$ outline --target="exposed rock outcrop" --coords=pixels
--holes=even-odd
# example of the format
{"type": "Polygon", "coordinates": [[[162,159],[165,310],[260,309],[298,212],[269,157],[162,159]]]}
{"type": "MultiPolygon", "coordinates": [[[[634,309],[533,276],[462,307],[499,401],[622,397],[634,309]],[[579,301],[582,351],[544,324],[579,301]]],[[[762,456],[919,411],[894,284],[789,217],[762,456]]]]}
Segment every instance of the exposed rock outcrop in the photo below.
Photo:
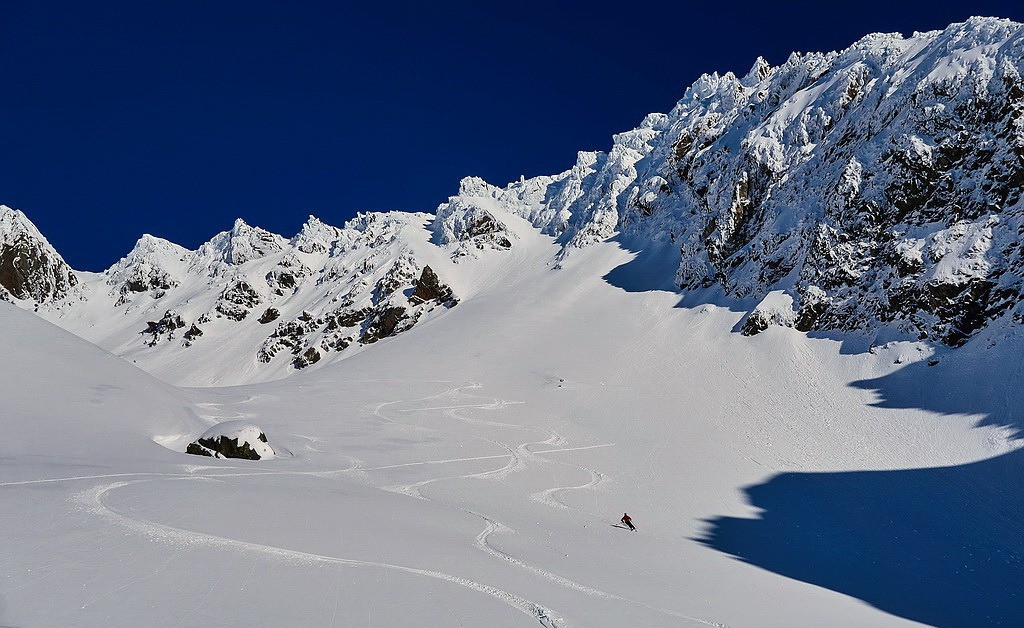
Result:
{"type": "Polygon", "coordinates": [[[425,266],[415,284],[415,288],[408,301],[414,305],[430,301],[435,301],[450,307],[456,303],[451,288],[446,285],[441,283],[436,273],[432,270],[430,266],[425,266]]]}
{"type": "Polygon", "coordinates": [[[66,298],[79,281],[74,272],[22,212],[0,205],[0,293],[22,300],[30,300],[36,303],[53,303],[66,298]]]}
{"type": "Polygon", "coordinates": [[[149,346],[154,346],[162,339],[174,339],[176,330],[186,327],[186,324],[180,315],[173,311],[167,310],[159,321],[147,321],[147,328],[141,332],[145,336],[150,336],[145,342],[149,346]]]}
{"type": "Polygon", "coordinates": [[[368,319],[366,329],[360,338],[360,342],[364,344],[371,344],[400,332],[408,328],[410,319],[405,308],[398,306],[391,306],[377,312],[368,319]]]}
{"type": "Polygon", "coordinates": [[[241,421],[227,421],[214,426],[208,430],[198,439],[187,446],[186,453],[196,455],[219,458],[236,458],[252,460],[257,460],[273,457],[275,453],[262,429],[254,425],[241,421]]]}
{"type": "Polygon", "coordinates": [[[232,320],[239,321],[243,320],[255,306],[262,302],[262,297],[250,284],[243,280],[239,280],[223,291],[215,308],[218,313],[232,320]]]}

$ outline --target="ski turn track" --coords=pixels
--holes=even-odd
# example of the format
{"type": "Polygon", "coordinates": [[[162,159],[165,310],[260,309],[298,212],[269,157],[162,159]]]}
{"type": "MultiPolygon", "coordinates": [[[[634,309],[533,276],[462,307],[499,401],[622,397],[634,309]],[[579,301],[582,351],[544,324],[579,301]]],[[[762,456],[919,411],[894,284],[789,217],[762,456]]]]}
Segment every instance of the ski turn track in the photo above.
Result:
{"type": "MultiPolygon", "coordinates": [[[[366,561],[315,554],[207,534],[140,519],[131,518],[110,508],[103,499],[111,491],[130,485],[154,480],[136,480],[101,485],[79,493],[74,498],[79,505],[92,513],[135,532],[160,541],[188,546],[200,544],[210,547],[261,553],[278,559],[303,564],[324,564],[379,568],[428,577],[488,595],[535,619],[546,628],[563,628],[565,624],[561,618],[550,609],[502,589],[448,573],[381,562],[366,561]]],[[[209,478],[198,476],[166,479],[205,480],[209,478]]]]}
{"type": "MultiPolygon", "coordinates": [[[[500,588],[446,572],[394,564],[323,555],[214,535],[129,516],[109,507],[104,498],[113,491],[134,484],[173,480],[216,481],[220,478],[260,476],[309,476],[324,477],[420,465],[429,466],[472,460],[507,459],[503,466],[482,472],[431,478],[407,485],[381,486],[377,488],[440,504],[481,519],[485,526],[472,542],[476,549],[545,580],[588,596],[630,604],[697,624],[725,628],[725,624],[648,604],[589,586],[544,569],[495,547],[490,540],[495,533],[515,534],[513,529],[487,515],[425,496],[421,488],[438,481],[476,479],[496,481],[525,468],[529,463],[566,466],[587,472],[591,478],[586,484],[553,487],[528,495],[529,499],[554,508],[585,512],[566,504],[557,497],[559,493],[572,490],[595,490],[610,478],[599,471],[578,465],[542,459],[541,454],[615,446],[611,443],[566,448],[566,439],[555,432],[538,426],[512,424],[471,418],[458,411],[463,410],[501,410],[512,402],[493,400],[487,403],[455,405],[408,410],[442,411],[446,418],[485,427],[542,431],[548,438],[513,445],[481,436],[476,437],[504,449],[508,453],[486,456],[430,460],[365,468],[353,457],[351,466],[342,469],[321,471],[230,471],[221,467],[190,466],[185,473],[132,473],[89,475],[7,482],[0,485],[7,486],[121,478],[126,480],[98,485],[74,494],[71,500],[81,509],[149,538],[181,546],[204,546],[252,552],[299,564],[324,564],[385,569],[431,578],[490,596],[529,616],[547,628],[565,628],[567,621],[550,608],[500,588]],[[532,452],[530,446],[545,445],[552,448],[532,452]]],[[[463,389],[480,387],[474,384],[449,389],[437,395],[419,399],[384,403],[375,408],[374,415],[387,422],[419,430],[448,431],[437,428],[402,423],[384,415],[384,408],[395,404],[466,395],[463,389]]]]}
{"type": "MultiPolygon", "coordinates": [[[[419,462],[378,468],[383,469],[416,464],[433,464],[458,461],[508,457],[508,461],[502,467],[477,473],[432,478],[414,483],[378,487],[383,490],[433,502],[439,501],[423,495],[422,488],[438,481],[474,479],[499,480],[514,472],[524,469],[530,461],[571,467],[585,471],[591,476],[590,481],[580,485],[556,486],[529,495],[529,499],[554,508],[584,512],[566,504],[556,496],[561,492],[575,490],[595,490],[611,478],[599,471],[578,465],[539,458],[540,454],[584,450],[615,446],[611,443],[577,447],[565,447],[567,439],[553,431],[538,426],[514,424],[467,417],[459,411],[466,410],[493,411],[503,409],[516,402],[494,399],[488,402],[477,404],[468,403],[398,410],[402,412],[439,411],[447,418],[479,426],[542,431],[549,437],[542,441],[530,441],[513,446],[493,439],[478,437],[506,450],[508,454],[470,458],[419,462]],[[530,446],[547,445],[555,448],[532,451],[530,446]]],[[[590,596],[626,603],[702,625],[727,628],[725,624],[666,609],[597,589],[546,570],[494,547],[488,540],[495,533],[514,534],[514,530],[486,515],[458,506],[443,504],[484,520],[485,528],[474,540],[474,546],[481,551],[553,583],[590,596]]],[[[451,388],[440,394],[417,400],[389,402],[375,406],[374,415],[390,423],[405,425],[418,429],[437,429],[405,424],[385,416],[383,408],[401,403],[439,399],[448,396],[471,397],[463,390],[480,388],[479,383],[451,388]]],[[[596,513],[585,513],[599,519],[596,513]]],[[[365,472],[373,469],[358,469],[365,472]]]]}

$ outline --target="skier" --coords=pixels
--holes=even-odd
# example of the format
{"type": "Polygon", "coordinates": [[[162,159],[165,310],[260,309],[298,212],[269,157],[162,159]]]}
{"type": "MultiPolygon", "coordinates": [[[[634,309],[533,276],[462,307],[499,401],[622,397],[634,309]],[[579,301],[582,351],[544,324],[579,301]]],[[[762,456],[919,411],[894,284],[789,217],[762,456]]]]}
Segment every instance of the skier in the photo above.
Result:
{"type": "Polygon", "coordinates": [[[623,517],[621,518],[621,522],[625,524],[632,531],[636,531],[635,526],[631,523],[631,519],[628,513],[624,513],[623,517]]]}

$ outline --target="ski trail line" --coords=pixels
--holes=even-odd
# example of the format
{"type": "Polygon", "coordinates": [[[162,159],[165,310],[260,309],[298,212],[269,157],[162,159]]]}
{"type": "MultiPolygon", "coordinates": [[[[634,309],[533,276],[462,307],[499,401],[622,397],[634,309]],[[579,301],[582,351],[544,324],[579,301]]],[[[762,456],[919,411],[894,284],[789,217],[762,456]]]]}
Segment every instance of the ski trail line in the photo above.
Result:
{"type": "MultiPolygon", "coordinates": [[[[490,439],[483,439],[505,449],[509,458],[507,464],[497,469],[463,475],[433,478],[409,484],[380,487],[385,490],[428,501],[438,501],[424,496],[421,490],[426,485],[440,481],[464,479],[500,479],[511,473],[525,468],[529,459],[581,469],[587,472],[591,478],[587,483],[577,486],[557,486],[529,495],[531,499],[556,508],[578,510],[563,503],[555,497],[560,491],[593,489],[609,480],[608,476],[596,470],[566,462],[549,461],[538,457],[539,454],[567,451],[579,451],[614,446],[615,443],[576,447],[563,447],[567,440],[556,432],[537,426],[512,424],[473,418],[462,415],[459,410],[498,410],[507,407],[511,402],[495,399],[490,403],[424,408],[442,412],[442,416],[470,424],[492,427],[538,430],[548,435],[547,440],[526,442],[513,447],[505,443],[490,439]],[[547,445],[559,448],[536,451],[529,449],[534,445],[547,445]]],[[[498,549],[489,542],[489,537],[496,532],[512,533],[511,528],[483,514],[458,506],[449,506],[484,520],[485,528],[474,540],[474,546],[485,553],[536,575],[548,581],[590,596],[626,603],[702,625],[727,628],[725,624],[658,607],[597,589],[546,570],[498,549]]],[[[478,383],[467,386],[455,387],[432,398],[447,395],[469,396],[461,391],[466,388],[479,388],[478,383]]],[[[378,405],[375,413],[379,418],[390,420],[383,416],[384,408],[390,404],[378,405]]],[[[500,455],[477,459],[505,457],[500,455]]]]}
{"type": "MultiPolygon", "coordinates": [[[[530,499],[552,507],[569,510],[579,510],[567,505],[556,497],[557,493],[570,490],[584,490],[595,489],[601,484],[608,481],[608,476],[595,470],[584,467],[577,467],[581,469],[589,472],[591,476],[591,480],[584,484],[576,486],[564,486],[554,487],[537,492],[530,495],[530,499]]],[[[587,513],[596,517],[598,516],[593,513],[587,513]]]]}
{"type": "Polygon", "coordinates": [[[488,541],[489,536],[496,532],[513,532],[510,528],[472,511],[465,511],[484,519],[487,524],[486,528],[476,538],[474,544],[477,548],[491,555],[506,561],[552,582],[588,595],[635,605],[651,610],[683,619],[703,625],[712,626],[716,628],[728,628],[726,624],[693,616],[648,604],[600,590],[548,571],[504,552],[492,546],[488,541]]]}
{"type": "MultiPolygon", "coordinates": [[[[133,531],[165,542],[180,543],[190,546],[199,543],[209,546],[232,550],[242,550],[261,553],[280,559],[301,564],[328,564],[358,567],[373,567],[428,577],[488,595],[535,619],[545,628],[563,628],[563,619],[546,607],[496,587],[448,573],[387,563],[334,557],[265,545],[194,531],[140,519],[131,518],[109,507],[103,498],[113,490],[134,484],[152,480],[136,480],[100,485],[77,494],[74,499],[87,510],[133,531]]],[[[177,479],[201,479],[187,477],[177,479]]]]}

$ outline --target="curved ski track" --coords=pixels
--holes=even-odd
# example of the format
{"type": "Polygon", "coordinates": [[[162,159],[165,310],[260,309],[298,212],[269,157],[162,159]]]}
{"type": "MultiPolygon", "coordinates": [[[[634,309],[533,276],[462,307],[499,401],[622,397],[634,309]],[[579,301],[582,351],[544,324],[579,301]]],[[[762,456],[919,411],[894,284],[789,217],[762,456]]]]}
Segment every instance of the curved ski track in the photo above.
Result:
{"type": "MultiPolygon", "coordinates": [[[[528,495],[529,499],[551,507],[577,511],[599,519],[600,515],[570,506],[558,498],[559,493],[575,490],[595,490],[610,478],[601,471],[578,465],[539,458],[542,454],[613,446],[605,444],[566,448],[566,439],[555,432],[538,426],[511,424],[468,417],[459,410],[500,410],[514,402],[492,399],[488,402],[414,408],[400,411],[442,411],[446,418],[485,427],[543,432],[548,438],[512,444],[480,436],[475,437],[505,449],[506,454],[423,461],[366,468],[353,457],[351,466],[342,469],[322,471],[270,471],[232,472],[222,467],[188,465],[183,473],[123,473],[29,480],[0,483],[0,487],[21,485],[119,478],[140,478],[97,485],[75,494],[72,499],[81,508],[137,533],[166,542],[189,545],[198,544],[260,553],[284,560],[306,564],[330,564],[387,569],[436,579],[493,597],[534,619],[547,628],[561,628],[567,624],[558,613],[540,604],[499,588],[449,573],[401,565],[316,554],[204,533],[128,516],[110,507],[104,499],[109,493],[123,487],[146,482],[173,480],[211,481],[219,478],[270,475],[284,475],[325,477],[418,465],[436,465],[464,461],[508,458],[502,467],[476,473],[436,477],[405,485],[377,486],[381,489],[423,500],[437,501],[422,494],[423,487],[439,481],[472,479],[499,480],[532,464],[556,464],[585,471],[592,478],[585,484],[553,487],[528,495]],[[535,452],[529,448],[538,445],[553,447],[535,452]],[[200,471],[218,471],[206,475],[200,471]]],[[[725,624],[651,605],[586,585],[549,571],[497,548],[490,543],[490,536],[499,533],[514,533],[513,529],[486,515],[441,501],[442,505],[480,518],[486,525],[472,544],[481,551],[553,583],[590,596],[627,603],[698,624],[725,628],[725,624]]],[[[416,399],[385,402],[375,407],[372,414],[386,422],[416,430],[447,431],[437,428],[405,423],[385,415],[385,408],[399,404],[421,402],[444,398],[475,397],[463,390],[480,388],[479,383],[451,387],[436,395],[416,399]]],[[[313,437],[299,436],[311,444],[320,440],[313,437]]]]}

